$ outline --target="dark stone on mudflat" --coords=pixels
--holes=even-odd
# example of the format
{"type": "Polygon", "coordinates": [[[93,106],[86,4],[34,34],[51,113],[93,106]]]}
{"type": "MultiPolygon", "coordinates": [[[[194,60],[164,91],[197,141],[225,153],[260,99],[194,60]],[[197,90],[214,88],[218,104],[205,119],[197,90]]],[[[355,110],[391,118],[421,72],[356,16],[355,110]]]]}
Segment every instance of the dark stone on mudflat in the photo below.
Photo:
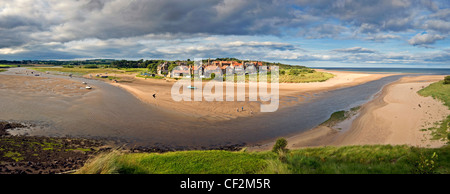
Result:
{"type": "Polygon", "coordinates": [[[9,122],[4,121],[0,121],[0,136],[2,136],[9,135],[6,130],[11,129],[18,128],[22,128],[26,127],[26,126],[19,123],[9,122]]]}

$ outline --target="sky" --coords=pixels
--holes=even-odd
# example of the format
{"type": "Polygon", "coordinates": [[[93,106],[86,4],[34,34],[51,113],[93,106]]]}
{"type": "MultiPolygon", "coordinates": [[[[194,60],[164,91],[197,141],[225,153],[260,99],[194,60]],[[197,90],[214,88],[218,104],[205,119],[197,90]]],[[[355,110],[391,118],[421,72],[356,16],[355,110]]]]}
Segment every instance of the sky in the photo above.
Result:
{"type": "Polygon", "coordinates": [[[241,59],[259,60],[314,67],[401,67],[450,68],[450,0],[444,0],[63,0],[0,0],[0,60],[46,60],[127,59],[131,60],[148,59],[182,60],[198,58],[210,58],[233,57],[241,59]]]}

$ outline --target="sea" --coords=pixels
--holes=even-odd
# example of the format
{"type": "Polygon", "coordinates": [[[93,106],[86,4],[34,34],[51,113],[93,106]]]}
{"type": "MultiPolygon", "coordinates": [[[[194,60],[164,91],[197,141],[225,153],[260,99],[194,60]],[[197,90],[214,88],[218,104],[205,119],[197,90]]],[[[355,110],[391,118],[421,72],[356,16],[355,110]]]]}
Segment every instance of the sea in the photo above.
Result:
{"type": "Polygon", "coordinates": [[[357,72],[378,73],[409,73],[420,74],[441,75],[450,75],[450,68],[363,68],[343,67],[315,67],[315,69],[321,69],[339,71],[352,71],[357,72]]]}

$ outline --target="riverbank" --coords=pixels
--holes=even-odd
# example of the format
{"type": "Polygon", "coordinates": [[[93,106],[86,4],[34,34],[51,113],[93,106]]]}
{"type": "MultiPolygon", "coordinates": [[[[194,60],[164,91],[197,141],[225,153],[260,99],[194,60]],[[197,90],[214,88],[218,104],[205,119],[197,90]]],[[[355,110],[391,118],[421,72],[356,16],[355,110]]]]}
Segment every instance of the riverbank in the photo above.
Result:
{"type": "MultiPolygon", "coordinates": [[[[435,75],[430,76],[426,76],[404,77],[399,80],[384,87],[382,91],[371,101],[361,106],[357,115],[347,120],[341,122],[349,122],[348,129],[343,129],[322,125],[308,131],[287,138],[289,143],[288,147],[292,149],[305,147],[328,146],[367,145],[383,144],[416,146],[421,147],[440,147],[446,144],[446,141],[432,140],[431,131],[423,130],[434,126],[450,114],[450,110],[440,101],[431,97],[426,97],[420,96],[417,92],[434,82],[442,80],[445,76],[435,75]]],[[[249,148],[251,150],[270,150],[273,144],[273,142],[262,145],[249,148]]]]}
{"type": "Polygon", "coordinates": [[[82,167],[87,160],[100,152],[108,150],[111,147],[105,146],[107,141],[80,138],[58,137],[28,136],[9,135],[10,131],[20,130],[28,127],[27,124],[14,122],[0,121],[0,174],[50,174],[71,172],[82,167]]]}
{"type": "MultiPolygon", "coordinates": [[[[249,91],[249,83],[245,83],[245,101],[237,101],[237,92],[234,93],[234,101],[225,101],[228,95],[224,92],[223,97],[224,101],[218,101],[208,102],[203,99],[203,101],[183,101],[177,102],[172,99],[171,89],[175,81],[173,80],[135,78],[129,75],[115,75],[121,78],[118,82],[109,81],[110,84],[124,89],[132,94],[142,101],[158,108],[183,114],[183,115],[210,120],[228,120],[240,117],[249,117],[261,114],[260,107],[263,102],[259,99],[256,101],[249,101],[249,96],[254,94],[249,91]]],[[[361,84],[383,78],[395,74],[377,74],[357,72],[346,72],[319,70],[318,71],[331,73],[336,76],[324,82],[298,83],[279,83],[279,109],[292,106],[304,101],[318,93],[361,84]]],[[[208,82],[202,82],[203,88],[208,82]]],[[[268,92],[271,90],[270,84],[268,84],[268,92]]],[[[89,74],[84,77],[91,77],[89,74]]]]}

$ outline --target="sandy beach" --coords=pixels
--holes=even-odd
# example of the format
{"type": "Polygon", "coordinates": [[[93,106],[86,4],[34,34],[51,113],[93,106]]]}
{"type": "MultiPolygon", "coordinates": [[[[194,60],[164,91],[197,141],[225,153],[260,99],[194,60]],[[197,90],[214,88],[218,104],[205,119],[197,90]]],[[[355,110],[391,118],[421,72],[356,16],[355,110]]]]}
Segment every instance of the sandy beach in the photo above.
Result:
{"type": "Polygon", "coordinates": [[[418,91],[432,83],[443,79],[444,76],[420,76],[418,77],[406,77],[388,86],[379,97],[364,106],[360,115],[352,124],[351,129],[336,139],[333,145],[356,145],[379,144],[389,144],[394,145],[405,144],[413,146],[426,147],[438,147],[443,146],[446,142],[431,139],[430,131],[422,131],[422,129],[433,127],[435,123],[440,121],[450,114],[450,110],[441,102],[430,97],[424,97],[417,94],[418,91]]]}
{"type": "MultiPolygon", "coordinates": [[[[248,98],[250,93],[248,82],[246,85],[246,101],[214,101],[210,102],[204,101],[185,101],[177,102],[172,99],[171,92],[171,88],[176,81],[160,79],[146,79],[135,77],[132,75],[116,75],[121,78],[118,83],[111,82],[112,85],[122,88],[133,94],[142,101],[162,109],[175,112],[194,117],[211,120],[227,120],[239,117],[243,117],[254,116],[260,113],[260,104],[266,102],[256,101],[249,101],[248,98]]],[[[357,72],[348,72],[317,70],[332,73],[336,76],[324,82],[300,83],[279,83],[279,101],[280,99],[279,109],[291,106],[303,101],[307,98],[311,97],[316,93],[357,85],[382,78],[394,74],[376,74],[357,72]]],[[[226,99],[226,93],[224,92],[223,99],[226,99]]],[[[267,88],[270,92],[270,83],[267,88]]],[[[204,87],[207,82],[203,82],[204,87]]],[[[84,77],[90,77],[88,74],[84,77]]]]}
{"type": "MultiPolygon", "coordinates": [[[[433,75],[429,76],[404,77],[397,81],[388,85],[371,101],[363,105],[355,119],[342,122],[350,122],[350,128],[341,130],[322,125],[308,131],[286,138],[289,141],[288,148],[300,148],[305,147],[328,146],[363,145],[377,144],[406,145],[422,147],[441,147],[446,143],[438,140],[431,140],[431,132],[421,130],[434,126],[434,123],[442,120],[448,115],[450,115],[450,110],[441,102],[430,97],[426,97],[420,96],[417,92],[430,84],[443,79],[444,76],[433,75]]],[[[273,145],[273,142],[259,146],[251,147],[248,150],[270,150],[273,145]]]]}

